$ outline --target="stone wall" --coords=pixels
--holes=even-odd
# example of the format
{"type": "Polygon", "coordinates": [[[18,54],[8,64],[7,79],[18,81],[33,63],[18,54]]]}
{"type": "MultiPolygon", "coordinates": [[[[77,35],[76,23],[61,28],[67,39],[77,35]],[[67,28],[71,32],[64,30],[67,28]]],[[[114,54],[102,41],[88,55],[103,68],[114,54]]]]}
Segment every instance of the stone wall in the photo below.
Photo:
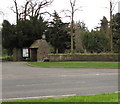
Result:
{"type": "Polygon", "coordinates": [[[20,49],[14,48],[13,51],[13,61],[18,61],[22,60],[22,50],[20,49]]]}
{"type": "Polygon", "coordinates": [[[40,62],[44,61],[44,59],[48,57],[49,49],[49,48],[48,44],[46,40],[41,40],[41,44],[40,42],[37,52],[37,61],[41,61],[40,62]]]}
{"type": "Polygon", "coordinates": [[[118,55],[66,55],[62,54],[64,55],[60,54],[62,55],[59,54],[57,55],[49,55],[49,60],[50,62],[54,62],[55,60],[55,62],[62,61],[112,61],[110,62],[118,61],[119,58],[118,55]]]}

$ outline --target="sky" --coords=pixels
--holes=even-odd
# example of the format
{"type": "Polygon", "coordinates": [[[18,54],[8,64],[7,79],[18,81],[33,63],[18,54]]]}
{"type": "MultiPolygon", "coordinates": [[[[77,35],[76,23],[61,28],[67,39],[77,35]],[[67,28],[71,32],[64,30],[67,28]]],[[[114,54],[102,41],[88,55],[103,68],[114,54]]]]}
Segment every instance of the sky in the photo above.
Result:
{"type": "MultiPolygon", "coordinates": [[[[80,10],[75,12],[74,21],[84,21],[84,22],[88,28],[90,30],[95,28],[95,27],[100,25],[100,21],[103,17],[103,16],[107,17],[108,21],[109,19],[109,14],[110,16],[109,11],[110,13],[109,8],[109,0],[76,0],[76,8],[81,7],[80,10]]],[[[0,13],[0,26],[5,18],[7,20],[12,24],[15,24],[16,22],[15,15],[11,9],[10,11],[10,7],[14,6],[13,0],[0,0],[0,11],[3,11],[4,15],[0,13]]],[[[60,17],[61,15],[61,17],[64,23],[65,22],[70,22],[70,18],[64,16],[66,15],[62,12],[60,11],[65,10],[69,10],[71,9],[70,6],[69,0],[54,0],[54,1],[51,6],[45,9],[47,10],[51,13],[53,13],[55,9],[59,14],[60,17]]],[[[114,9],[113,14],[118,13],[118,5],[117,3],[114,9]]],[[[20,6],[24,4],[25,0],[17,0],[20,6]]],[[[115,4],[113,4],[114,6],[117,1],[118,3],[118,0],[113,0],[111,1],[115,4]]]]}
{"type": "Polygon", "coordinates": [[[119,0],[118,7],[118,11],[120,14],[120,2],[119,0]]]}

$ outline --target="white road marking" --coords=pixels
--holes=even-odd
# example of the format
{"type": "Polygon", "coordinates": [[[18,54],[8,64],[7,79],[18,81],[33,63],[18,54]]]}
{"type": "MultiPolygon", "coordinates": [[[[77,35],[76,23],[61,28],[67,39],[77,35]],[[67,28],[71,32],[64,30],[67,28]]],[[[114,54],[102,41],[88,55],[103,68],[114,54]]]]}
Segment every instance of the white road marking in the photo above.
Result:
{"type": "Polygon", "coordinates": [[[67,95],[57,95],[45,96],[32,97],[28,97],[20,98],[12,98],[4,99],[0,99],[0,101],[7,101],[18,100],[22,100],[33,99],[37,99],[50,98],[54,98],[63,97],[76,96],[76,94],[71,94],[67,95]]]}
{"type": "Polygon", "coordinates": [[[15,85],[19,87],[29,86],[32,86],[41,85],[39,84],[30,84],[26,85],[15,85]]]}

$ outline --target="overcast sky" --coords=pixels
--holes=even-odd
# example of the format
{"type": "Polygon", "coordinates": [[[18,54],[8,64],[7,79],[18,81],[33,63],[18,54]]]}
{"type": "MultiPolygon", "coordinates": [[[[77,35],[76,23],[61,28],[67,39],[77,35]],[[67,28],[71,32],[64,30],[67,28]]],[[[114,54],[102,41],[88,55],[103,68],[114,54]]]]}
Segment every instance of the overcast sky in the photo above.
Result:
{"type": "MultiPolygon", "coordinates": [[[[109,0],[75,0],[77,1],[76,4],[76,8],[79,7],[81,7],[81,10],[76,12],[75,15],[75,16],[74,20],[77,21],[84,21],[89,30],[94,29],[94,27],[99,26],[100,20],[104,17],[102,16],[106,16],[109,21],[109,0]]],[[[11,6],[14,6],[13,1],[14,0],[0,0],[0,11],[3,11],[4,13],[4,15],[1,14],[0,17],[0,24],[2,23],[3,19],[7,19],[8,20],[12,23],[15,23],[15,15],[10,9],[11,6]]],[[[70,19],[69,18],[65,18],[65,14],[60,12],[65,9],[70,9],[70,5],[69,0],[54,0],[53,4],[48,8],[45,8],[52,13],[53,13],[55,9],[63,19],[63,22],[70,22],[70,19]]],[[[19,2],[19,6],[20,5],[24,4],[25,0],[16,0],[19,2]]],[[[118,3],[115,8],[113,14],[114,12],[114,14],[118,12],[118,3]]],[[[119,0],[112,0],[112,2],[116,3],[119,0]]]]}

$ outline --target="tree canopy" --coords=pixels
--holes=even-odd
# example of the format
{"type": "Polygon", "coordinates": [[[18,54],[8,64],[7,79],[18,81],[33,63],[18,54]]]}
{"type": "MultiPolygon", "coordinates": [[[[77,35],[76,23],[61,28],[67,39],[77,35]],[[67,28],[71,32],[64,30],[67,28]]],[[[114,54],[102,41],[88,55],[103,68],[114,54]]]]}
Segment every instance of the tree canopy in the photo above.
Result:
{"type": "Polygon", "coordinates": [[[30,20],[20,20],[19,19],[18,24],[14,25],[12,25],[8,22],[10,21],[4,20],[4,21],[2,25],[3,25],[2,32],[2,37],[3,47],[9,50],[12,50],[14,48],[18,48],[29,47],[35,40],[43,38],[42,37],[43,33],[47,27],[47,22],[42,19],[44,18],[40,17],[38,20],[36,17],[31,17],[30,20]]]}
{"type": "Polygon", "coordinates": [[[120,13],[116,13],[118,14],[114,15],[113,22],[113,27],[112,25],[113,33],[113,40],[114,52],[120,52],[120,13]]]}
{"type": "Polygon", "coordinates": [[[114,48],[113,49],[114,52],[119,52],[120,48],[119,49],[120,41],[120,13],[115,14],[112,19],[112,22],[107,20],[105,16],[102,18],[100,27],[90,32],[89,31],[86,26],[84,22],[80,22],[80,21],[75,23],[74,18],[74,13],[79,9],[75,9],[76,5],[76,0],[70,1],[71,9],[73,10],[66,10],[69,11],[71,15],[71,19],[70,23],[64,23],[59,15],[55,10],[53,14],[51,14],[45,10],[41,11],[44,8],[48,6],[52,3],[53,0],[42,0],[39,2],[36,0],[26,0],[25,5],[19,8],[17,1],[18,0],[13,0],[15,8],[15,10],[13,10],[16,14],[16,24],[10,24],[10,22],[6,20],[3,21],[2,28],[2,44],[4,48],[8,50],[10,54],[14,47],[15,48],[19,48],[28,47],[35,41],[42,38],[43,33],[44,34],[46,35],[46,39],[52,47],[54,51],[54,53],[63,53],[67,51],[72,53],[75,52],[91,52],[91,53],[95,52],[99,53],[100,52],[110,52],[110,49],[114,48]],[[44,21],[43,14],[47,14],[46,13],[53,17],[53,20],[49,21],[48,20],[44,21]]]}
{"type": "Polygon", "coordinates": [[[53,52],[58,53],[65,52],[65,49],[68,49],[70,47],[69,43],[70,45],[69,41],[70,43],[70,36],[68,32],[68,28],[69,30],[68,25],[67,23],[63,23],[61,19],[57,13],[56,10],[53,15],[54,18],[53,21],[50,22],[48,30],[47,38],[50,43],[54,48],[55,51],[53,52]]]}
{"type": "Polygon", "coordinates": [[[95,53],[106,52],[107,51],[108,45],[108,39],[103,32],[99,31],[94,31],[90,32],[83,32],[82,35],[82,45],[83,43],[84,52],[88,52],[92,53],[97,52],[95,53]]]}

